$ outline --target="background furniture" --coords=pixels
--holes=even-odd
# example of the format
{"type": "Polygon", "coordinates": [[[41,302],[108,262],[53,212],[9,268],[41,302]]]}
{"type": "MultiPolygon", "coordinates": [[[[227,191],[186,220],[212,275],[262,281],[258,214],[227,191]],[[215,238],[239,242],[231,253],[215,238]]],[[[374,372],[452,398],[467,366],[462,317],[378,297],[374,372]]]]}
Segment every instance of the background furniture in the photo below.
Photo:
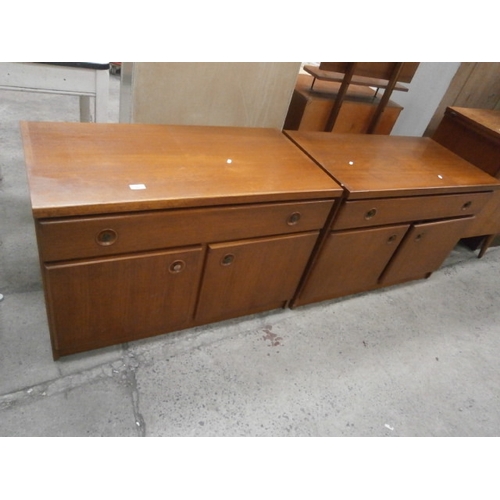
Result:
{"type": "Polygon", "coordinates": [[[337,119],[349,86],[352,84],[361,85],[384,89],[384,93],[368,126],[366,133],[371,134],[375,132],[378,123],[387,105],[394,90],[408,90],[397,83],[402,82],[410,83],[420,63],[386,62],[350,62],[346,63],[336,62],[321,62],[319,67],[308,65],[304,66],[304,70],[308,72],[316,79],[342,83],[339,90],[325,127],[324,131],[331,132],[337,119]]]}
{"type": "MultiPolygon", "coordinates": [[[[319,81],[312,87],[313,76],[300,74],[297,80],[284,125],[284,130],[322,131],[324,130],[338,94],[340,83],[319,81]]],[[[376,96],[374,90],[366,86],[350,85],[348,89],[338,116],[332,129],[333,133],[362,133],[366,132],[380,102],[380,98],[376,96]]],[[[373,133],[389,135],[403,107],[389,101],[373,133]]]]}
{"type": "Polygon", "coordinates": [[[429,138],[289,131],[285,133],[340,184],[346,189],[343,200],[322,236],[291,305],[296,306],[370,290],[381,287],[427,277],[439,267],[479,213],[500,187],[500,182],[478,169],[429,138]]]}
{"type": "Polygon", "coordinates": [[[108,122],[109,67],[109,63],[81,62],[66,62],[64,63],[0,63],[0,89],[28,92],[36,92],[80,96],[80,121],[85,122],[108,122]]]}
{"type": "MultiPolygon", "coordinates": [[[[496,178],[500,180],[500,110],[461,108],[463,107],[447,107],[442,120],[434,134],[433,139],[468,161],[496,178]]],[[[492,244],[496,234],[500,233],[500,191],[489,202],[483,211],[466,233],[471,247],[475,248],[480,242],[481,248],[478,257],[482,257],[488,248],[492,244]]]]}
{"type": "Polygon", "coordinates": [[[442,120],[447,107],[458,107],[462,108],[500,110],[500,62],[461,62],[447,89],[435,111],[423,135],[432,137],[442,120]]]}
{"type": "Polygon", "coordinates": [[[169,124],[262,127],[282,129],[295,83],[300,67],[300,63],[288,62],[220,62],[198,63],[132,63],[124,62],[121,68],[120,122],[169,124]]]}
{"type": "Polygon", "coordinates": [[[285,306],[294,294],[319,234],[335,202],[342,194],[341,187],[277,130],[259,128],[196,127],[129,124],[25,123],[21,125],[54,357],[124,342],[210,322],[285,306]]]}

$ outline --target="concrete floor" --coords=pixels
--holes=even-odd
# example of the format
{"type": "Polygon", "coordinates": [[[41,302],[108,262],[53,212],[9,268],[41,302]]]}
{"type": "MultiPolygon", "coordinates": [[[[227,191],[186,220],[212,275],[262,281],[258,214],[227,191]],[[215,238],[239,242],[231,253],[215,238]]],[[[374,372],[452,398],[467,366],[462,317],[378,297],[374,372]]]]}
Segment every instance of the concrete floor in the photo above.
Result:
{"type": "MultiPolygon", "coordinates": [[[[498,436],[500,432],[500,247],[493,248],[479,261],[474,252],[459,246],[431,279],[289,311],[281,310],[64,358],[52,361],[18,121],[23,120],[79,121],[78,98],[0,91],[0,291],[5,297],[0,303],[0,436],[430,436],[498,436]]],[[[119,77],[112,77],[110,121],[118,121],[119,77]]]]}

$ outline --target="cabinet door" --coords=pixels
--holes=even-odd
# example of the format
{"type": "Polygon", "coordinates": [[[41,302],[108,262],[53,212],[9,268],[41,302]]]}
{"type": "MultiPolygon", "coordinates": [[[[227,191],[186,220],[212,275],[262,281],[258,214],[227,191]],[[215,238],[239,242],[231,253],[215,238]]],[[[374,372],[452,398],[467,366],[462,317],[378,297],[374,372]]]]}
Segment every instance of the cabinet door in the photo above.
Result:
{"type": "Polygon", "coordinates": [[[380,284],[389,285],[406,281],[428,277],[431,273],[438,269],[453,249],[465,232],[469,224],[473,221],[474,217],[457,219],[426,223],[416,224],[409,230],[400,247],[387,267],[380,280],[380,284]]]}
{"type": "Polygon", "coordinates": [[[168,251],[92,260],[45,265],[45,277],[47,301],[54,353],[62,355],[163,333],[187,326],[193,314],[201,269],[201,247],[178,251],[168,251]]]}
{"type": "Polygon", "coordinates": [[[261,310],[282,307],[294,294],[317,239],[318,232],[289,236],[275,237],[209,245],[199,302],[196,315],[197,323],[203,323],[253,313],[261,310]]]}
{"type": "Polygon", "coordinates": [[[393,226],[335,232],[331,233],[323,246],[307,280],[304,289],[293,305],[300,305],[365,291],[377,286],[378,279],[409,228],[409,224],[393,226]]]}

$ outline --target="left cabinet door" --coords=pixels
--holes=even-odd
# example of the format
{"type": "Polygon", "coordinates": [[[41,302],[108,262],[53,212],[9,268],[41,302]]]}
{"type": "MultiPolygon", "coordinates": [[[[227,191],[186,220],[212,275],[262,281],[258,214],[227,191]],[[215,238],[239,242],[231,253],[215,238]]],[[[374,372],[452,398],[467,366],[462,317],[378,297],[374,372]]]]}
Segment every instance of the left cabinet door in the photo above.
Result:
{"type": "Polygon", "coordinates": [[[165,251],[64,263],[46,264],[44,270],[47,305],[54,357],[106,346],[164,333],[189,326],[193,314],[202,266],[202,247],[194,247],[173,251],[165,251]]]}

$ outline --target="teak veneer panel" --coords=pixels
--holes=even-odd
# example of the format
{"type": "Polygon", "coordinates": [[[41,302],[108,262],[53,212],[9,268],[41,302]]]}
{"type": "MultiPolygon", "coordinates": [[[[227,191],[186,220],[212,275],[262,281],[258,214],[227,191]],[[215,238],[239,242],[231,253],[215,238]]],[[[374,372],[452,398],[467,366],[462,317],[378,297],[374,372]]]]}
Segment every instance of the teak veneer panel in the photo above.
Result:
{"type": "MultiPolygon", "coordinates": [[[[299,74],[284,125],[284,130],[319,131],[324,131],[327,122],[337,97],[340,85],[336,83],[316,81],[313,89],[311,89],[312,77],[299,74]]],[[[381,99],[375,96],[374,89],[352,85],[348,90],[332,130],[333,133],[366,133],[381,99]]],[[[390,101],[380,119],[374,132],[378,134],[390,134],[393,127],[400,113],[403,108],[390,101]]]]}
{"type": "Polygon", "coordinates": [[[339,185],[277,129],[126,124],[26,123],[22,125],[28,175],[54,358],[238,316],[284,307],[292,298],[323,228],[343,190],[339,185]]]}
{"type": "Polygon", "coordinates": [[[373,135],[333,134],[326,134],[318,132],[285,131],[287,135],[313,158],[349,192],[349,199],[407,196],[478,191],[486,191],[500,188],[500,183],[490,176],[429,138],[373,135]]]}
{"type": "Polygon", "coordinates": [[[284,305],[293,295],[318,237],[318,232],[301,234],[209,245],[205,270],[196,317],[197,321],[206,322],[215,321],[235,315],[241,315],[246,310],[261,309],[268,305],[270,309],[276,308],[276,304],[284,305]],[[231,261],[226,264],[224,260],[227,255],[231,261]]]}
{"type": "Polygon", "coordinates": [[[225,207],[194,209],[164,210],[141,212],[133,214],[38,220],[36,227],[41,256],[44,261],[52,261],[119,254],[190,245],[206,241],[228,241],[237,239],[277,235],[321,229],[333,205],[333,200],[293,203],[285,203],[231,206],[225,207]],[[97,240],[99,233],[109,230],[113,231],[117,239],[110,245],[100,245],[97,240]],[[297,221],[290,220],[294,214],[300,215],[297,221]]]}
{"type": "Polygon", "coordinates": [[[454,106],[449,108],[449,112],[456,115],[456,120],[461,120],[468,125],[469,128],[476,129],[482,133],[482,135],[486,135],[498,142],[500,141],[500,110],[469,108],[454,106]]]}
{"type": "MultiPolygon", "coordinates": [[[[466,108],[453,106],[446,109],[444,116],[433,136],[433,139],[479,168],[500,180],[500,110],[466,108]]],[[[483,242],[479,257],[483,255],[492,242],[494,234],[500,232],[500,192],[496,192],[485,208],[470,227],[464,237],[472,237],[477,239],[468,242],[474,249],[478,243],[477,237],[488,236],[483,242]]]]}
{"type": "Polygon", "coordinates": [[[465,228],[473,222],[473,216],[463,218],[416,224],[410,228],[394,257],[388,265],[380,279],[381,285],[389,285],[426,277],[439,268],[465,232],[465,228]]]}
{"type": "Polygon", "coordinates": [[[200,246],[181,250],[139,254],[120,257],[73,262],[66,264],[48,264],[43,267],[44,278],[49,284],[47,301],[53,350],[59,356],[120,343],[169,332],[190,326],[202,266],[203,250],[200,246]],[[172,274],[170,266],[179,261],[183,262],[184,268],[182,272],[172,274]]]}
{"type": "Polygon", "coordinates": [[[447,108],[443,118],[432,138],[442,145],[494,177],[500,178],[500,110],[494,110],[472,109],[456,107],[447,108]]]}
{"type": "Polygon", "coordinates": [[[308,278],[307,285],[298,305],[334,298],[365,291],[378,287],[378,280],[408,229],[409,225],[402,225],[332,232],[326,241],[321,254],[308,278]]]}
{"type": "Polygon", "coordinates": [[[445,195],[435,195],[423,197],[416,196],[412,197],[346,201],[340,210],[334,224],[335,229],[342,229],[374,226],[412,221],[436,219],[448,217],[462,217],[479,213],[492,197],[493,192],[482,192],[478,193],[472,193],[445,195]]]}
{"type": "Polygon", "coordinates": [[[429,138],[388,136],[337,134],[286,131],[287,135],[339,183],[345,188],[345,196],[330,220],[330,232],[323,234],[309,263],[308,270],[291,302],[292,307],[412,280],[426,278],[439,267],[459,240],[468,232],[475,219],[500,190],[500,182],[429,138]],[[407,226],[390,226],[406,222],[407,226]]]}
{"type": "Polygon", "coordinates": [[[21,127],[24,144],[33,213],[36,218],[172,208],[313,199],[339,197],[342,192],[338,185],[330,180],[300,151],[283,136],[280,131],[274,129],[136,124],[119,124],[23,122],[21,127]],[[147,189],[134,190],[129,187],[143,184],[147,189]]]}
{"type": "MultiPolygon", "coordinates": [[[[394,72],[394,68],[397,63],[393,62],[358,62],[356,65],[356,70],[355,75],[369,79],[368,84],[372,84],[371,79],[389,80],[394,72]]],[[[398,81],[401,82],[410,83],[420,63],[416,62],[404,62],[398,77],[398,81]]],[[[345,73],[348,69],[350,63],[344,62],[320,62],[319,70],[327,72],[338,72],[345,73]]],[[[381,81],[380,86],[382,87],[387,82],[381,81]]]]}

